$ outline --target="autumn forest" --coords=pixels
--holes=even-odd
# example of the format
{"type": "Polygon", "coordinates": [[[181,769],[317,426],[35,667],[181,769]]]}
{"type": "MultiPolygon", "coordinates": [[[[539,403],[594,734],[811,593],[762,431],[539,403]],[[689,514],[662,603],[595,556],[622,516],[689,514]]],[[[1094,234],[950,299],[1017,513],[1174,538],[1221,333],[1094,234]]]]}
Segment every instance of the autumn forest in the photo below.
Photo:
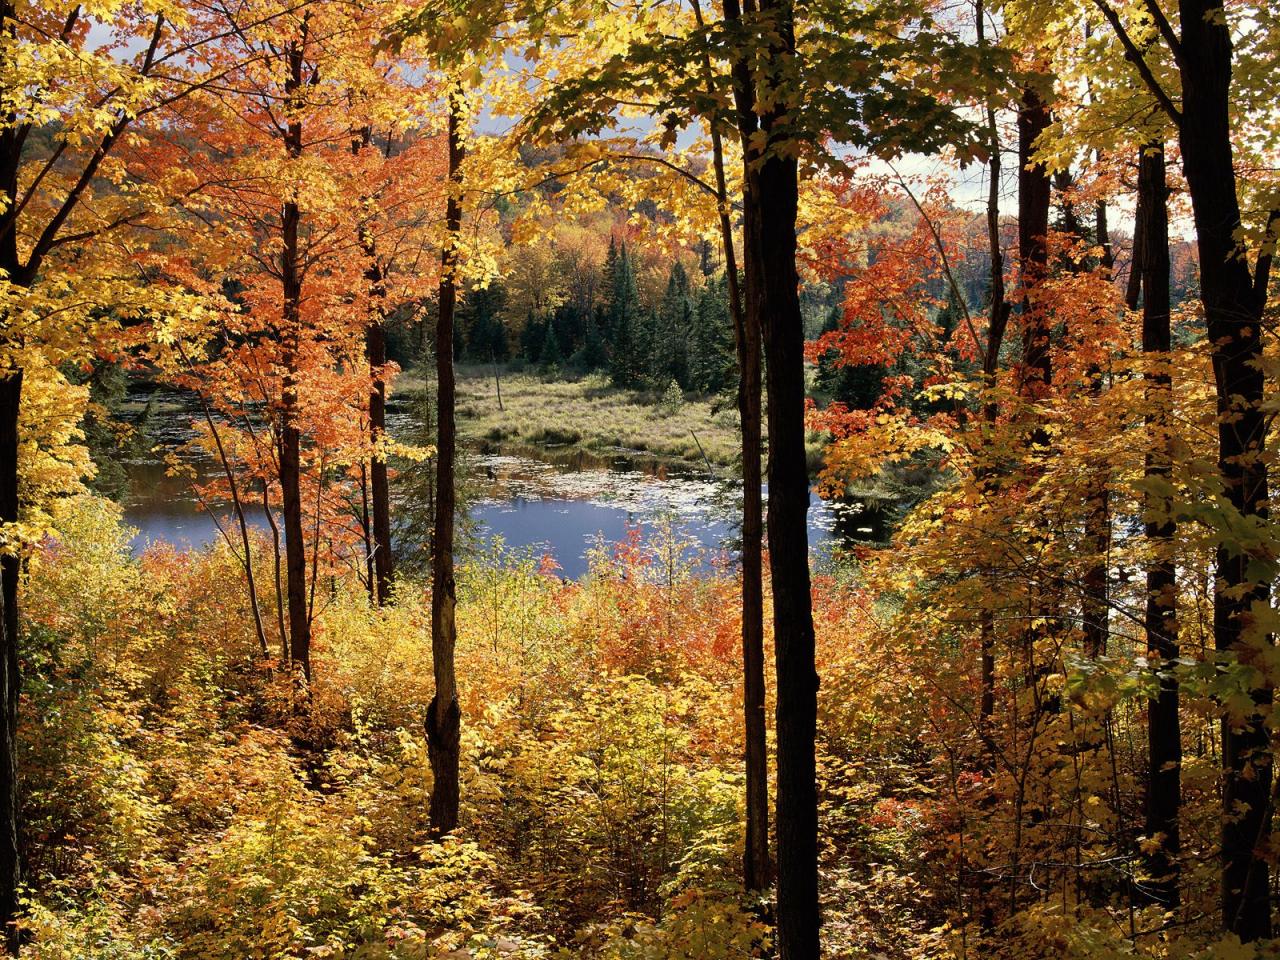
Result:
{"type": "Polygon", "coordinates": [[[551,960],[1255,959],[1280,956],[1280,835],[1275,834],[1280,533],[1268,514],[1280,395],[1280,310],[1271,264],[1280,234],[1280,8],[1256,0],[0,0],[0,955],[55,960],[551,960]]]}

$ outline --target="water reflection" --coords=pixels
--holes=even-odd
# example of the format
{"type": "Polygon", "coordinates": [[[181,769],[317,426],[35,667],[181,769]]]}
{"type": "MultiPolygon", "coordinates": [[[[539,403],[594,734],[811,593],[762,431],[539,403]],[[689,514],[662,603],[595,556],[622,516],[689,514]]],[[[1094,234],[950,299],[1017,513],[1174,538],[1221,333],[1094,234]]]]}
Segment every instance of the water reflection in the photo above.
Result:
{"type": "MultiPolygon", "coordinates": [[[[587,571],[589,552],[595,544],[622,542],[634,528],[645,536],[664,530],[702,546],[700,563],[709,563],[737,547],[738,492],[730,481],[707,470],[659,462],[624,451],[593,453],[576,448],[509,451],[482,446],[466,459],[473,476],[469,482],[474,494],[470,509],[480,545],[500,536],[508,547],[550,554],[564,576],[577,578],[587,571]]],[[[152,396],[148,432],[160,442],[152,457],[130,463],[131,494],[124,519],[139,530],[133,546],[139,550],[152,541],[166,541],[182,548],[198,548],[221,537],[218,527],[235,536],[228,510],[215,507],[217,520],[195,500],[188,478],[168,476],[161,458],[163,451],[177,448],[189,437],[192,413],[179,395],[166,394],[160,413],[152,396]]],[[[818,555],[827,556],[834,544],[851,540],[881,540],[885,534],[883,514],[873,509],[863,511],[838,509],[814,496],[809,513],[810,539],[818,555]]],[[[246,512],[248,521],[260,530],[267,527],[260,507],[246,512]]],[[[211,462],[190,462],[200,476],[208,477],[217,469],[211,462]]],[[[405,425],[392,421],[393,431],[405,425]]]]}

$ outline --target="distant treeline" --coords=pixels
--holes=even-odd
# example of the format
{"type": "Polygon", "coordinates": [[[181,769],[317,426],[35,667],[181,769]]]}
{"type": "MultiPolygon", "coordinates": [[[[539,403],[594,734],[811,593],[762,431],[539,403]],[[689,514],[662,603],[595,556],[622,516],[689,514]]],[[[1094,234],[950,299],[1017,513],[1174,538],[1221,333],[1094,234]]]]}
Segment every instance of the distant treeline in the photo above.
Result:
{"type": "Polygon", "coordinates": [[[522,321],[509,321],[508,292],[500,282],[469,293],[460,311],[456,358],[461,362],[481,363],[519,361],[539,369],[583,373],[605,371],[618,387],[664,389],[674,381],[683,391],[711,395],[736,381],[733,336],[725,277],[708,266],[696,285],[682,261],[672,263],[664,291],[655,303],[644,303],[638,289],[633,259],[625,243],[611,242],[591,296],[572,299],[546,310],[529,310],[522,321]]]}

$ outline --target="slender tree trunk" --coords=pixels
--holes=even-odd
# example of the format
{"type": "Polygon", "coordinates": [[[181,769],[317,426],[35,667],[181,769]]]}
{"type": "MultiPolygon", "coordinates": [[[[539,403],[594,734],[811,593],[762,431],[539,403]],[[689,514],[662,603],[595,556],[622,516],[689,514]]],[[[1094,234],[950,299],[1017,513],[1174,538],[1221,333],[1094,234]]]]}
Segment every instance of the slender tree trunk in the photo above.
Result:
{"type": "MultiPolygon", "coordinates": [[[[388,468],[385,455],[376,453],[369,459],[369,475],[373,561],[376,584],[375,596],[378,604],[386,604],[390,599],[394,575],[391,536],[390,502],[388,468]]],[[[380,315],[366,327],[366,355],[373,377],[368,407],[371,437],[377,445],[386,436],[386,386],[383,373],[387,362],[385,328],[380,315]]]]}
{"type": "MultiPolygon", "coordinates": [[[[710,122],[720,230],[739,372],[737,399],[740,422],[743,495],[742,534],[742,639],[746,834],[743,869],[744,885],[747,890],[763,890],[770,882],[767,749],[763,627],[763,517],[761,463],[761,332],[755,316],[747,318],[742,302],[719,123],[714,116],[710,122]]],[[[704,53],[703,70],[709,88],[713,80],[710,56],[704,53]]],[[[700,28],[704,26],[700,4],[693,0],[693,8],[700,28]]]]}
{"type": "MultiPolygon", "coordinates": [[[[19,939],[14,925],[19,909],[18,892],[22,879],[19,827],[21,814],[18,774],[18,701],[21,685],[19,662],[20,631],[19,600],[20,556],[7,552],[0,556],[0,703],[5,718],[0,726],[0,927],[0,938],[16,957],[19,939]]],[[[14,116],[8,114],[0,136],[0,269],[12,284],[22,282],[24,275],[19,252],[16,208],[23,144],[14,116]]],[[[16,523],[19,513],[19,427],[23,379],[21,366],[0,370],[0,524],[16,523]]],[[[0,0],[0,30],[6,43],[15,39],[16,10],[11,0],[0,0]]],[[[4,342],[1,349],[17,348],[17,343],[4,342]]],[[[7,327],[7,318],[0,315],[0,329],[7,327]]],[[[6,52],[4,68],[11,68],[6,52]]]]}
{"type": "MultiPolygon", "coordinates": [[[[1051,334],[1052,322],[1048,305],[1039,298],[1037,288],[1048,274],[1048,229],[1051,200],[1051,182],[1047,169],[1033,160],[1036,140],[1050,125],[1050,112],[1033,85],[1023,89],[1017,120],[1019,142],[1018,201],[1018,262],[1021,299],[1022,355],[1017,385],[1024,404],[1020,413],[1026,423],[1025,458],[1017,477],[1024,489],[1031,486],[1040,470],[1038,462],[1051,442],[1042,420],[1030,405],[1047,394],[1052,378],[1051,334]]],[[[1025,606],[1026,625],[1018,638],[1023,666],[1022,682],[1033,696],[1032,716],[1018,735],[1035,736],[1038,715],[1046,709],[1042,697],[1044,677],[1050,670],[1036,657],[1049,621],[1054,614],[1053,601],[1033,573],[1025,606]]],[[[1023,880],[1021,864],[1023,827],[1027,796],[1025,778],[1019,778],[1014,804],[1014,839],[1008,872],[1008,899],[1010,916],[1017,911],[1023,880]]],[[[1039,563],[1046,535],[1039,525],[1043,519],[1037,514],[1030,517],[1032,524],[1026,558],[1032,565],[1039,563]]]]}
{"type": "MultiPolygon", "coordinates": [[[[394,573],[392,552],[388,469],[385,456],[378,453],[377,448],[385,436],[386,391],[385,370],[387,359],[384,298],[386,294],[384,268],[378,257],[376,240],[371,232],[362,226],[360,240],[368,262],[365,273],[371,305],[370,317],[365,330],[366,357],[371,377],[371,388],[368,403],[369,431],[375,450],[368,463],[368,477],[371,514],[372,556],[373,573],[370,585],[371,594],[378,605],[386,604],[390,598],[394,573]]],[[[365,126],[352,144],[352,152],[356,154],[373,146],[372,128],[365,126]]]]}
{"type": "MultiPolygon", "coordinates": [[[[1236,235],[1241,223],[1232,153],[1230,110],[1232,51],[1228,25],[1220,4],[1207,0],[1180,0],[1182,105],[1180,144],[1198,240],[1201,290],[1218,399],[1219,468],[1230,507],[1247,520],[1267,521],[1268,478],[1265,458],[1266,418],[1262,408],[1264,385],[1261,320],[1267,293],[1266,270],[1254,277],[1239,249],[1236,235]]],[[[1265,719],[1273,697],[1269,688],[1254,689],[1255,714],[1238,723],[1224,717],[1222,728],[1224,784],[1222,907],[1224,928],[1248,942],[1271,936],[1270,869],[1263,853],[1271,836],[1272,751],[1265,719]]],[[[1225,544],[1217,549],[1214,601],[1214,629],[1216,650],[1245,664],[1255,665],[1273,638],[1254,634],[1252,607],[1270,602],[1270,576],[1245,552],[1225,544]]]]}
{"type": "MultiPolygon", "coordinates": [[[[765,32],[770,48],[765,66],[755,78],[744,56],[733,64],[738,124],[744,147],[744,250],[746,286],[744,316],[762,331],[768,392],[769,482],[768,536],[772,590],[777,688],[777,915],[779,952],[782,960],[816,960],[820,952],[820,915],[818,893],[818,829],[815,750],[818,679],[816,671],[807,527],[810,492],[805,455],[803,324],[799,306],[796,249],[798,170],[796,160],[776,149],[787,136],[785,97],[776,96],[781,79],[775,71],[796,54],[791,0],[763,0],[745,25],[765,32]],[[762,114],[755,114],[756,99],[774,104],[762,114]],[[751,135],[763,132],[764,144],[751,135]]],[[[725,0],[725,20],[744,21],[736,0],[725,0]]]]}
{"type": "Polygon", "coordinates": [[[1171,515],[1171,497],[1156,490],[1171,483],[1171,434],[1172,386],[1166,360],[1171,349],[1167,193],[1163,142],[1154,142],[1143,146],[1139,163],[1139,208],[1142,212],[1144,246],[1141,258],[1143,309],[1142,348],[1152,366],[1145,373],[1148,410],[1147,423],[1150,439],[1143,473],[1149,484],[1145,505],[1144,529],[1152,554],[1146,573],[1145,627],[1149,660],[1158,673],[1158,695],[1148,701],[1149,782],[1146,800],[1146,831],[1148,838],[1161,838],[1148,861],[1153,899],[1170,909],[1179,904],[1179,812],[1181,803],[1180,766],[1182,758],[1178,685],[1172,673],[1179,650],[1176,613],[1176,588],[1173,543],[1176,527],[1171,515]]]}
{"type": "MultiPolygon", "coordinates": [[[[257,639],[264,659],[270,656],[260,606],[253,564],[251,542],[245,513],[234,471],[224,446],[208,402],[204,395],[199,394],[204,417],[215,445],[231,497],[241,541],[249,602],[257,639]]],[[[183,354],[184,363],[187,357],[183,354]]]]}
{"type": "Polygon", "coordinates": [[[446,834],[457,827],[459,808],[460,708],[457,693],[454,653],[456,643],[454,562],[455,472],[456,449],[454,349],[454,317],[456,305],[456,242],[462,219],[459,172],[464,155],[460,130],[465,106],[462,93],[454,88],[449,95],[448,142],[449,195],[446,211],[447,232],[442,257],[436,349],[437,375],[437,485],[432,552],[432,648],[435,692],[424,721],[433,776],[430,813],[433,832],[446,834]]]}
{"type": "Polygon", "coordinates": [[[492,370],[495,383],[496,398],[500,412],[504,410],[504,406],[502,398],[499,366],[496,357],[496,353],[491,345],[490,349],[492,370]]]}
{"type": "MultiPolygon", "coordinates": [[[[1047,276],[1048,264],[1047,241],[1051,200],[1051,180],[1043,165],[1032,161],[1036,140],[1049,126],[1051,113],[1034,87],[1026,87],[1018,114],[1019,152],[1019,209],[1018,224],[1019,266],[1023,300],[1023,339],[1022,384],[1024,392],[1031,397],[1040,396],[1051,382],[1052,372],[1050,348],[1051,322],[1047,306],[1034,301],[1033,292],[1037,284],[1047,276]]],[[[1037,430],[1038,440],[1043,438],[1037,430]]]]}
{"type": "MultiPolygon", "coordinates": [[[[298,347],[301,334],[301,274],[299,236],[301,212],[297,202],[289,201],[283,205],[281,268],[283,305],[282,309],[284,350],[282,357],[283,378],[279,435],[279,466],[284,527],[287,605],[289,621],[289,659],[306,680],[310,681],[310,628],[307,595],[306,559],[301,488],[301,435],[299,426],[298,367],[298,347]]],[[[285,86],[287,97],[295,97],[302,86],[303,51],[301,44],[294,42],[288,47],[287,62],[289,72],[285,86]]],[[[286,151],[291,158],[297,158],[302,152],[302,123],[295,119],[289,123],[285,136],[286,151]]]]}
{"type": "MultiPolygon", "coordinates": [[[[18,889],[22,879],[19,838],[21,809],[18,785],[18,709],[20,688],[19,655],[20,629],[18,599],[21,558],[15,553],[7,552],[0,557],[0,597],[2,604],[3,653],[0,657],[0,706],[4,711],[4,721],[0,728],[0,823],[0,921],[5,924],[3,936],[11,952],[17,955],[18,939],[13,923],[18,914],[18,889]]],[[[0,524],[12,524],[18,520],[19,506],[18,485],[19,419],[23,372],[17,368],[0,377],[0,524]]]]}
{"type": "MultiPolygon", "coordinates": [[[[993,391],[997,383],[1000,360],[1010,309],[1005,290],[1003,253],[1001,247],[1000,226],[1001,145],[994,107],[988,103],[985,113],[988,157],[988,192],[985,212],[990,270],[990,295],[987,340],[983,357],[983,382],[986,390],[993,391]]],[[[995,704],[995,625],[993,611],[987,606],[980,613],[980,682],[978,732],[984,740],[990,736],[995,704]]],[[[976,37],[980,48],[986,49],[984,0],[975,0],[976,37]]],[[[999,414],[998,404],[992,400],[983,404],[983,414],[989,437],[999,414]]],[[[992,468],[984,464],[979,478],[985,486],[991,476],[992,468]]],[[[994,591],[988,588],[983,593],[994,596],[994,591]]]]}
{"type": "Polygon", "coordinates": [[[273,565],[275,589],[277,626],[281,647],[282,662],[289,662],[289,637],[285,619],[284,604],[285,593],[282,576],[281,537],[279,526],[269,502],[269,482],[264,478],[262,482],[262,504],[266,520],[272,533],[273,553],[273,565]]]}
{"type": "Polygon", "coordinates": [[[374,552],[369,504],[368,473],[368,463],[362,463],[360,480],[361,500],[360,523],[365,552],[365,581],[371,605],[378,605],[376,574],[374,563],[374,552]]]}

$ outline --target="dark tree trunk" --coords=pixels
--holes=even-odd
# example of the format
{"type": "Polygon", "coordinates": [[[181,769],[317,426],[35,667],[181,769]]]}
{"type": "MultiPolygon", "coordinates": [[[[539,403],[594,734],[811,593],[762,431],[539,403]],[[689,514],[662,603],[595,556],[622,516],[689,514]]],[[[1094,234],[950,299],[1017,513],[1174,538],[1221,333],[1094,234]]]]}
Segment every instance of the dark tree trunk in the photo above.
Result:
{"type": "MultiPolygon", "coordinates": [[[[1264,455],[1266,420],[1262,409],[1263,391],[1261,316],[1266,302],[1265,270],[1255,281],[1235,237],[1241,223],[1232,153],[1230,114],[1232,51],[1228,26],[1220,4],[1205,0],[1180,0],[1182,101],[1180,140],[1184,171],[1191,197],[1198,244],[1201,290],[1218,398],[1219,467],[1230,506],[1245,519],[1267,519],[1268,477],[1264,455]]],[[[1224,787],[1222,906],[1224,928],[1248,942],[1271,936],[1270,871],[1263,854],[1271,833],[1272,758],[1269,733],[1264,721],[1272,700],[1270,689],[1254,690],[1255,714],[1238,724],[1224,718],[1222,728],[1224,787]]],[[[1253,636],[1251,606],[1270,602],[1269,582],[1247,555],[1224,544],[1217,550],[1214,604],[1215,648],[1249,665],[1259,658],[1258,641],[1272,642],[1253,636]]]]}
{"type": "Polygon", "coordinates": [[[1149,782],[1146,800],[1146,833],[1149,838],[1162,837],[1148,861],[1151,897],[1168,909],[1179,904],[1179,833],[1181,741],[1178,685],[1171,673],[1179,653],[1177,630],[1175,566],[1172,541],[1176,532],[1169,496],[1154,492],[1154,485],[1167,486],[1171,480],[1170,416],[1172,407],[1171,378],[1166,364],[1171,346],[1167,198],[1164,145],[1158,142],[1144,145],[1139,162],[1139,209],[1143,214],[1141,267],[1143,307],[1142,349],[1149,362],[1160,365],[1145,372],[1150,440],[1143,474],[1152,485],[1146,495],[1144,529],[1152,554],[1146,573],[1147,594],[1144,620],[1149,660],[1158,673],[1158,695],[1148,701],[1149,782]]]}
{"type": "Polygon", "coordinates": [[[751,244],[757,267],[754,284],[748,279],[748,311],[753,301],[764,333],[768,394],[769,478],[768,535],[772,589],[777,687],[777,752],[778,920],[780,955],[785,960],[808,960],[819,956],[820,916],[818,902],[817,835],[818,831],[815,754],[818,677],[816,670],[807,531],[807,516],[810,494],[805,453],[804,334],[797,291],[796,254],[797,171],[795,161],[774,156],[764,161],[754,178],[751,201],[757,208],[751,244]]]}
{"type": "MultiPolygon", "coordinates": [[[[307,595],[306,555],[301,488],[301,442],[297,385],[298,345],[301,334],[301,272],[299,238],[301,212],[297,202],[283,204],[281,258],[283,339],[286,345],[282,357],[283,376],[279,436],[279,461],[285,548],[286,588],[289,634],[289,659],[306,680],[310,681],[310,622],[307,595]]],[[[289,71],[285,86],[287,96],[293,98],[302,87],[303,55],[302,45],[295,42],[288,48],[287,63],[289,71]]],[[[285,135],[285,149],[292,159],[302,153],[302,125],[295,119],[288,125],[285,135]]]]}
{"type": "MultiPolygon", "coordinates": [[[[766,23],[771,48],[765,69],[754,79],[745,59],[734,64],[739,125],[744,144],[744,250],[746,287],[743,316],[762,332],[768,393],[769,481],[768,533],[777,679],[777,917],[779,953],[783,960],[816,960],[820,951],[815,743],[818,682],[812,614],[807,531],[807,515],[810,493],[805,455],[803,324],[799,306],[796,264],[797,162],[777,149],[787,136],[784,106],[773,88],[781,80],[772,70],[796,55],[791,0],[764,0],[754,15],[766,23]],[[757,120],[754,108],[756,100],[777,103],[757,120]],[[752,133],[764,132],[764,149],[752,133]]],[[[741,12],[734,0],[725,3],[726,20],[741,20],[741,12]]]]}
{"type": "MultiPolygon", "coordinates": [[[[385,456],[376,454],[369,461],[371,525],[376,602],[381,605],[389,602],[394,576],[391,537],[390,501],[387,460],[385,456]]],[[[383,374],[387,361],[385,328],[380,317],[370,322],[366,330],[366,348],[367,360],[373,375],[372,387],[369,398],[369,421],[371,437],[377,445],[386,435],[386,386],[383,374]]]]}
{"type": "Polygon", "coordinates": [[[758,317],[748,318],[742,306],[736,273],[737,268],[730,241],[726,256],[726,268],[730,273],[730,306],[735,318],[735,337],[740,375],[737,399],[740,418],[743,495],[742,536],[742,637],[747,831],[744,855],[744,882],[747,889],[756,890],[769,886],[771,870],[769,851],[768,783],[766,736],[766,693],[764,669],[763,606],[763,517],[761,460],[762,422],[762,341],[758,317]]]}
{"type": "Polygon", "coordinates": [[[463,151],[460,133],[461,95],[454,90],[449,97],[448,139],[450,192],[446,212],[447,234],[443,249],[436,345],[437,377],[437,485],[432,552],[432,648],[435,692],[424,721],[433,776],[430,813],[433,832],[444,835],[457,827],[459,810],[460,711],[457,693],[454,657],[456,638],[455,610],[456,602],[453,555],[454,542],[456,431],[455,419],[454,318],[456,303],[456,239],[460,230],[462,214],[458,180],[463,151]]]}
{"type": "MultiPolygon", "coordinates": [[[[18,936],[14,924],[19,910],[18,891],[22,877],[19,837],[20,807],[17,755],[18,733],[18,700],[21,684],[19,665],[20,626],[18,605],[20,557],[6,553],[0,557],[0,704],[4,711],[4,722],[0,726],[0,927],[0,938],[15,956],[18,950],[18,936]]],[[[19,509],[19,428],[23,374],[19,367],[0,371],[0,525],[17,522],[19,509]]],[[[19,172],[22,165],[22,138],[11,114],[0,131],[0,259],[0,269],[15,284],[23,279],[17,237],[16,208],[19,172]]],[[[0,28],[7,40],[13,37],[16,10],[10,0],[0,0],[0,28]]],[[[0,316],[0,329],[7,325],[0,316]]]]}
{"type": "MultiPolygon", "coordinates": [[[[770,884],[766,707],[763,629],[763,522],[761,456],[762,406],[761,401],[762,345],[757,316],[748,317],[742,303],[719,124],[711,123],[715,178],[722,245],[739,372],[737,398],[740,426],[743,496],[742,531],[742,636],[745,791],[746,824],[743,871],[745,889],[762,890],[770,884]]],[[[737,89],[741,76],[735,75],[735,97],[740,110],[751,110],[750,91],[737,89]]],[[[709,55],[704,53],[703,68],[709,88],[713,80],[709,55]]],[[[699,25],[704,26],[698,0],[692,2],[699,25]]]]}
{"type": "Polygon", "coordinates": [[[374,564],[374,553],[369,505],[368,474],[368,467],[367,463],[362,463],[360,480],[361,500],[360,519],[361,533],[365,551],[365,572],[364,576],[370,603],[374,605],[378,604],[376,589],[376,574],[374,564]]]}
{"type": "Polygon", "coordinates": [[[230,492],[243,552],[243,561],[250,609],[261,654],[265,660],[270,656],[260,606],[252,554],[252,542],[245,513],[233,467],[225,448],[208,402],[204,395],[199,394],[205,422],[214,441],[219,461],[230,492]]]}
{"type": "Polygon", "coordinates": [[[284,603],[285,591],[283,585],[281,565],[281,537],[278,522],[269,502],[269,484],[265,478],[262,484],[262,503],[264,515],[272,534],[274,583],[275,587],[275,601],[277,627],[281,649],[282,662],[289,662],[289,637],[285,620],[284,603]]]}
{"type": "MultiPolygon", "coordinates": [[[[1000,236],[1001,143],[994,107],[988,103],[985,113],[988,159],[988,192],[985,212],[990,270],[990,297],[987,339],[983,356],[983,380],[985,389],[992,392],[996,386],[1002,348],[1010,310],[1005,288],[1003,255],[1000,236]]],[[[994,759],[988,741],[995,707],[995,625],[993,612],[988,605],[980,613],[980,678],[978,732],[990,761],[994,759]]],[[[984,1],[977,0],[975,7],[975,29],[979,48],[986,49],[984,1]]],[[[983,404],[983,416],[988,426],[987,437],[1000,414],[997,401],[989,400],[983,404]]],[[[979,477],[985,487],[992,472],[992,465],[984,464],[979,477]]],[[[989,586],[984,592],[991,596],[994,592],[989,586]]]]}
{"type": "MultiPolygon", "coordinates": [[[[365,273],[371,305],[371,314],[366,330],[366,359],[371,373],[371,387],[368,404],[370,438],[377,448],[386,434],[386,393],[385,370],[387,359],[384,300],[385,296],[384,269],[379,257],[374,235],[362,226],[360,238],[368,263],[365,273]]],[[[378,606],[387,603],[390,598],[394,573],[392,548],[388,472],[386,457],[375,452],[368,465],[371,524],[367,524],[372,546],[371,556],[373,569],[370,582],[370,592],[378,606]]],[[[366,126],[352,145],[352,151],[356,154],[373,146],[372,128],[366,126]]]]}
{"type": "MultiPolygon", "coordinates": [[[[18,889],[22,878],[19,841],[20,801],[18,786],[18,709],[20,688],[19,655],[20,630],[18,600],[20,569],[20,559],[15,553],[0,555],[0,581],[2,585],[3,653],[0,657],[0,706],[4,711],[4,722],[0,727],[0,821],[0,921],[5,924],[3,936],[10,950],[16,954],[19,942],[12,923],[18,914],[18,889]]],[[[0,377],[0,523],[8,524],[17,522],[19,509],[18,486],[19,416],[23,373],[15,369],[0,377]]]]}
{"type": "Polygon", "coordinates": [[[1048,261],[1047,240],[1051,199],[1051,180],[1043,165],[1031,162],[1036,140],[1050,125],[1050,112],[1034,87],[1026,87],[1018,114],[1019,152],[1018,199],[1019,207],[1018,224],[1019,266],[1023,298],[1023,349],[1022,372],[1024,393],[1032,397],[1040,395],[1051,382],[1052,373],[1050,349],[1051,329],[1050,314],[1045,305],[1036,303],[1032,294],[1035,287],[1047,275],[1048,261]]]}

